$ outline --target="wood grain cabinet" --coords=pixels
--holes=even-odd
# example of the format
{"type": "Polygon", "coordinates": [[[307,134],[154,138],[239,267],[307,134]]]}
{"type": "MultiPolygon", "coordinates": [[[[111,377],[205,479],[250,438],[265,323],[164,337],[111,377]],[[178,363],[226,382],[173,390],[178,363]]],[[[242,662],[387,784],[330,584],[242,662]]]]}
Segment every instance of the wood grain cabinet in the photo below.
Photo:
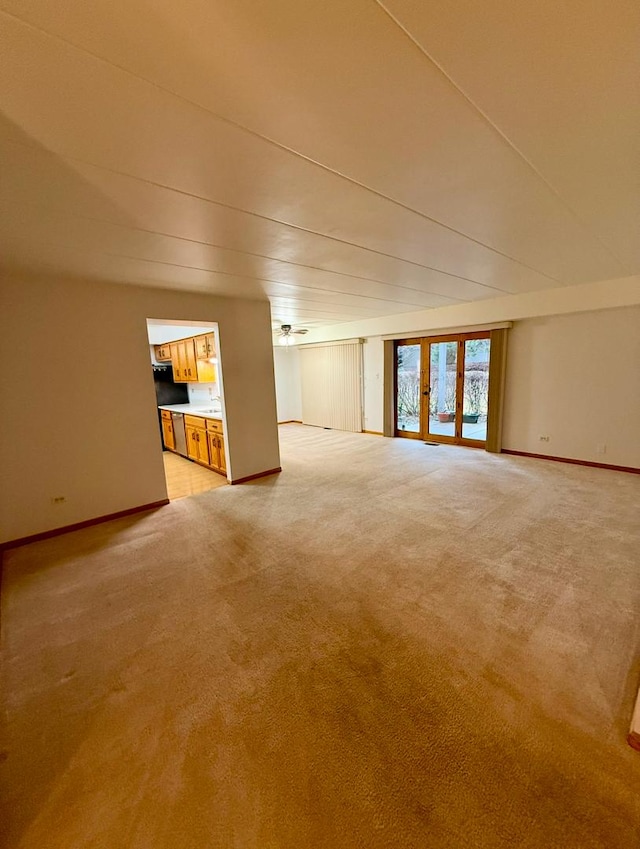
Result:
{"type": "Polygon", "coordinates": [[[193,338],[196,359],[197,375],[198,381],[202,383],[208,383],[217,382],[216,366],[210,360],[215,357],[215,340],[213,334],[207,334],[193,338]]]}
{"type": "Polygon", "coordinates": [[[193,338],[171,342],[170,349],[174,380],[176,382],[198,382],[198,366],[195,354],[194,342],[193,338]]]}
{"type": "MultiPolygon", "coordinates": [[[[222,421],[185,414],[184,419],[188,457],[193,460],[221,474],[226,475],[226,461],[225,444],[222,421]]],[[[163,433],[165,420],[163,417],[163,433]]]]}
{"type": "Polygon", "coordinates": [[[201,383],[213,383],[217,382],[216,368],[215,365],[205,360],[197,360],[197,380],[201,383]]]}
{"type": "Polygon", "coordinates": [[[194,337],[194,341],[196,356],[197,359],[207,359],[215,357],[215,347],[214,334],[205,334],[200,336],[194,337]]]}
{"type": "Polygon", "coordinates": [[[172,419],[170,411],[161,410],[161,414],[162,434],[164,446],[168,449],[175,450],[175,437],[172,419]]]}
{"type": "Polygon", "coordinates": [[[215,338],[213,333],[179,340],[163,345],[155,346],[156,357],[157,361],[170,360],[172,365],[174,382],[193,382],[208,383],[217,381],[216,366],[209,361],[215,357],[215,338]]]}
{"type": "Polygon", "coordinates": [[[171,359],[171,353],[170,344],[166,344],[162,345],[155,345],[155,356],[157,362],[170,361],[171,359]]]}
{"type": "Polygon", "coordinates": [[[186,380],[198,382],[197,363],[195,352],[194,341],[191,337],[190,339],[183,340],[182,344],[183,348],[183,374],[186,370],[186,380]]]}
{"type": "Polygon", "coordinates": [[[224,440],[222,422],[218,420],[207,419],[206,424],[209,453],[209,464],[212,469],[222,474],[226,474],[226,467],[225,444],[224,440]]]}
{"type": "Polygon", "coordinates": [[[187,445],[187,451],[189,458],[201,464],[210,466],[209,450],[206,427],[204,418],[187,415],[185,415],[184,420],[187,445]]]}
{"type": "Polygon", "coordinates": [[[170,346],[171,361],[173,373],[174,382],[183,382],[182,371],[182,366],[181,347],[179,343],[172,343],[170,346]]]}

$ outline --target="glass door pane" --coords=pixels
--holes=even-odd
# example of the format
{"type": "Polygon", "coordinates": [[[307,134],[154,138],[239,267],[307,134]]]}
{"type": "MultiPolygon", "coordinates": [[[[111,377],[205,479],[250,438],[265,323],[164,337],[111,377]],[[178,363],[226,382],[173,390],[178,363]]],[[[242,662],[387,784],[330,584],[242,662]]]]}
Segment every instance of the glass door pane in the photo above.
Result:
{"type": "Polygon", "coordinates": [[[421,372],[421,344],[401,344],[397,345],[396,380],[397,389],[396,404],[396,433],[420,434],[420,410],[421,388],[420,384],[421,372]]]}
{"type": "Polygon", "coordinates": [[[454,438],[456,434],[456,401],[457,361],[458,345],[457,341],[431,342],[429,357],[429,381],[430,385],[428,431],[433,436],[454,438]]]}
{"type": "Polygon", "coordinates": [[[482,441],[486,441],[487,425],[489,374],[490,346],[490,338],[468,339],[464,342],[463,399],[462,438],[482,441]]]}

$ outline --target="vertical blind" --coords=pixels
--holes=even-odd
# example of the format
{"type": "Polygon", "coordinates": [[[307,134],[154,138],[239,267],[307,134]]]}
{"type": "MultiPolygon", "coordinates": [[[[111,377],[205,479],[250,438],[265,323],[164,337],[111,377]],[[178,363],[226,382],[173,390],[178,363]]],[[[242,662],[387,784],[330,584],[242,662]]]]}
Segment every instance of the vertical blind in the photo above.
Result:
{"type": "Polygon", "coordinates": [[[305,424],[361,433],[363,416],[362,403],[362,345],[360,341],[301,348],[302,419],[305,424]]]}

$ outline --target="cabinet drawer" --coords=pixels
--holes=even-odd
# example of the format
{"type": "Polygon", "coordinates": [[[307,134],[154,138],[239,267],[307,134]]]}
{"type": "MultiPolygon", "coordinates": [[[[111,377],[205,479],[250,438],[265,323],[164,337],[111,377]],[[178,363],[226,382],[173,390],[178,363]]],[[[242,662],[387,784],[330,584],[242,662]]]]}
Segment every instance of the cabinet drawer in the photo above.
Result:
{"type": "Polygon", "coordinates": [[[206,419],[206,431],[212,431],[222,434],[223,430],[222,420],[210,419],[206,419]]]}
{"type": "Polygon", "coordinates": [[[162,419],[171,421],[171,412],[167,410],[161,410],[161,417],[162,419]]]}
{"type": "Polygon", "coordinates": [[[184,419],[185,426],[189,426],[197,428],[205,429],[205,420],[203,417],[199,417],[185,414],[184,419]]]}

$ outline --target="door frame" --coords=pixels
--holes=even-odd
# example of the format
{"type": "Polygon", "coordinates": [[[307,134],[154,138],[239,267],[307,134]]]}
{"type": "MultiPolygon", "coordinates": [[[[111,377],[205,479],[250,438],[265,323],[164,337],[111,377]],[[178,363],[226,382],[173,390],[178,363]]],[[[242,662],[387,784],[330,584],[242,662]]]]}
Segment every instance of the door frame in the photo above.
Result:
{"type": "MultiPolygon", "coordinates": [[[[462,435],[464,400],[465,342],[474,339],[492,339],[491,330],[453,333],[422,337],[411,337],[394,341],[394,436],[431,441],[446,444],[452,444],[478,448],[486,448],[487,440],[471,439],[462,435]],[[429,433],[430,374],[431,345],[445,342],[457,342],[456,381],[455,435],[451,436],[442,434],[429,433]],[[420,425],[417,433],[398,430],[397,413],[397,394],[398,390],[397,371],[397,356],[399,346],[420,344],[420,425]]],[[[487,433],[489,426],[489,418],[491,414],[491,405],[488,404],[487,419],[487,433]]],[[[490,346],[490,364],[493,346],[490,346]]],[[[491,364],[489,368],[489,383],[491,372],[491,364]]]]}
{"type": "Polygon", "coordinates": [[[420,429],[416,432],[399,430],[398,426],[398,371],[397,367],[398,357],[398,348],[402,346],[413,345],[420,345],[420,392],[422,393],[423,380],[424,374],[424,349],[422,337],[409,337],[411,338],[394,340],[394,357],[393,380],[394,413],[393,428],[395,437],[414,439],[422,439],[422,431],[423,401],[421,395],[420,408],[420,429]]]}

